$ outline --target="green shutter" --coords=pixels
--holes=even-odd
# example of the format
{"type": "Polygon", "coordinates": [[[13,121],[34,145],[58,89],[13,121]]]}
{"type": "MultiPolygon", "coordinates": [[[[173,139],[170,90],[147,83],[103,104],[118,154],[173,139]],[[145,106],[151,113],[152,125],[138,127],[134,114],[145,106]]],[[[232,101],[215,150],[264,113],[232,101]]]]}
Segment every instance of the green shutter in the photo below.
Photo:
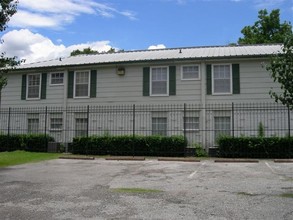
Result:
{"type": "Polygon", "coordinates": [[[96,87],[97,75],[97,71],[95,70],[91,70],[90,86],[90,97],[92,98],[96,97],[96,87]]]}
{"type": "Polygon", "coordinates": [[[42,73],[41,82],[41,99],[46,99],[47,80],[47,73],[42,73]]]}
{"type": "Polygon", "coordinates": [[[169,66],[169,95],[176,95],[176,66],[169,66]]]}
{"type": "Polygon", "coordinates": [[[22,79],[21,94],[21,100],[26,100],[26,82],[27,81],[26,77],[27,79],[26,75],[22,75],[22,79]]]}
{"type": "Polygon", "coordinates": [[[150,94],[150,67],[144,67],[143,70],[143,96],[149,96],[150,94]]]}
{"type": "Polygon", "coordinates": [[[68,74],[68,90],[67,97],[69,98],[73,98],[73,94],[74,78],[74,71],[69,71],[68,74]]]}
{"type": "Polygon", "coordinates": [[[210,64],[206,65],[206,74],[207,86],[206,84],[207,88],[207,93],[208,95],[212,94],[212,75],[211,77],[212,73],[212,69],[210,68],[212,68],[210,64]]]}
{"type": "Polygon", "coordinates": [[[233,94],[240,94],[240,71],[239,64],[232,64],[232,70],[233,86],[233,94]]]}

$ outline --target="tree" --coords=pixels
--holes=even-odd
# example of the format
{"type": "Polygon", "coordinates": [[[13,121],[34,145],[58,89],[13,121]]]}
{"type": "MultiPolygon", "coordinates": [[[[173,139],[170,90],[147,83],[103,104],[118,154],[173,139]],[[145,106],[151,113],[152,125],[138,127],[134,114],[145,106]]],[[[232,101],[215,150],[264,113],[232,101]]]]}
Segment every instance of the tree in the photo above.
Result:
{"type": "Polygon", "coordinates": [[[110,53],[114,53],[117,51],[113,48],[111,48],[107,51],[100,52],[93,50],[89,47],[87,48],[82,49],[84,50],[80,50],[78,49],[71,52],[70,56],[75,56],[85,54],[97,54],[110,53]]]}
{"type": "Polygon", "coordinates": [[[96,51],[92,50],[89,46],[88,48],[83,48],[85,49],[81,50],[78,49],[71,52],[70,56],[75,56],[83,54],[98,54],[98,51],[96,51]]]}
{"type": "Polygon", "coordinates": [[[243,38],[239,38],[238,44],[252,44],[275,43],[283,43],[286,36],[292,35],[292,26],[290,22],[285,21],[282,23],[280,23],[280,10],[278,9],[272,10],[270,14],[267,13],[269,12],[265,9],[258,12],[258,16],[259,20],[256,21],[253,26],[246,26],[240,31],[244,36],[243,38]]]}
{"type": "MultiPolygon", "coordinates": [[[[2,32],[7,28],[7,24],[9,21],[11,16],[15,14],[17,10],[17,7],[18,1],[10,0],[1,0],[0,5],[0,31],[2,32]]],[[[5,52],[0,53],[0,105],[1,103],[1,93],[2,89],[6,86],[7,82],[7,77],[6,79],[5,75],[9,70],[11,68],[19,64],[19,61],[16,60],[16,57],[11,58],[5,57],[5,52]]],[[[2,40],[0,43],[3,43],[2,40]]]]}
{"type": "Polygon", "coordinates": [[[266,66],[266,68],[271,74],[274,81],[280,83],[282,91],[282,93],[278,93],[272,90],[270,92],[271,97],[275,99],[276,102],[280,102],[285,105],[291,109],[293,109],[293,53],[293,35],[288,35],[290,36],[287,36],[284,42],[281,53],[277,54],[276,54],[271,57],[270,64],[266,66]]]}

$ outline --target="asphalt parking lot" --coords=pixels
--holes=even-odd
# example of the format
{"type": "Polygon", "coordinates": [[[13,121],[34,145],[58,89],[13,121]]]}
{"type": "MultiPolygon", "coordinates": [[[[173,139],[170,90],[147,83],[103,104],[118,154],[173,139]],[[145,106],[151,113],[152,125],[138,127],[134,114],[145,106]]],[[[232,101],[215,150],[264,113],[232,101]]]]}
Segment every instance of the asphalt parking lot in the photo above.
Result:
{"type": "Polygon", "coordinates": [[[275,163],[270,160],[263,160],[258,163],[216,163],[211,160],[204,160],[200,162],[169,162],[153,160],[139,161],[108,161],[103,159],[89,160],[73,160],[59,159],[33,164],[21,165],[0,169],[0,219],[151,219],[270,219],[293,219],[293,163],[275,163]]]}

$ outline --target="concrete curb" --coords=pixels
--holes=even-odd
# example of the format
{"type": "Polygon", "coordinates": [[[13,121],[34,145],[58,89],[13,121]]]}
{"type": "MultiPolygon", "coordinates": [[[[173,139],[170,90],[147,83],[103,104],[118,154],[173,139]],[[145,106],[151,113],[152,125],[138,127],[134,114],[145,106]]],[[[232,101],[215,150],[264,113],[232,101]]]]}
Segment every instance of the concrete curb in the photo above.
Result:
{"type": "Polygon", "coordinates": [[[144,161],[145,159],[145,157],[139,157],[123,156],[112,156],[110,157],[106,157],[105,160],[119,160],[117,161],[121,160],[126,161],[126,160],[133,161],[144,161]]]}
{"type": "Polygon", "coordinates": [[[158,160],[159,161],[170,161],[185,162],[200,162],[200,160],[193,158],[175,158],[165,157],[167,158],[163,157],[159,157],[158,160]]]}
{"type": "Polygon", "coordinates": [[[217,159],[213,161],[216,163],[259,163],[259,160],[253,159],[217,159]]]}
{"type": "Polygon", "coordinates": [[[274,162],[277,163],[293,163],[293,159],[275,159],[274,162]]]}
{"type": "Polygon", "coordinates": [[[59,159],[67,159],[82,160],[95,160],[95,158],[93,157],[86,157],[72,156],[60,156],[59,159]]]}

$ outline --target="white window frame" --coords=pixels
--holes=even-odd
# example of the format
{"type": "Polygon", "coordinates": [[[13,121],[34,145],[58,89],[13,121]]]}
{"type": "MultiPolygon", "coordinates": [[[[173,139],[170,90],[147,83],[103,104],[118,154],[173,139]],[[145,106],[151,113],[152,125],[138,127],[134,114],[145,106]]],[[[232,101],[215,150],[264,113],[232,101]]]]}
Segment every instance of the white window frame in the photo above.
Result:
{"type": "Polygon", "coordinates": [[[65,73],[63,72],[51,72],[50,75],[50,86],[57,86],[64,85],[64,81],[65,73]],[[62,83],[52,83],[52,75],[55,74],[63,74],[63,79],[62,77],[63,81],[62,83]]]}
{"type": "Polygon", "coordinates": [[[201,73],[200,69],[200,65],[198,64],[190,64],[186,65],[182,65],[181,68],[181,80],[184,81],[193,81],[200,80],[200,74],[201,76],[200,71],[201,73]],[[183,75],[184,75],[183,68],[186,67],[194,67],[192,66],[197,66],[198,68],[198,77],[196,78],[184,78],[183,75]]]}
{"type": "Polygon", "coordinates": [[[62,131],[63,127],[63,115],[62,112],[53,112],[55,113],[50,113],[50,131],[62,131]],[[61,123],[61,128],[52,128],[52,119],[60,119],[62,120],[61,123]]]}
{"type": "MultiPolygon", "coordinates": [[[[168,117],[164,117],[162,116],[154,117],[153,115],[152,119],[152,124],[151,122],[152,130],[152,135],[154,135],[167,136],[168,134],[168,117]],[[154,122],[153,120],[155,119],[162,119],[166,120],[165,127],[166,125],[166,129],[164,130],[153,129],[154,124],[153,122],[154,122]],[[160,132],[162,132],[165,134],[160,134],[160,132]]],[[[158,126],[158,123],[156,123],[155,122],[156,126],[158,126]]]]}
{"type": "Polygon", "coordinates": [[[169,96],[169,67],[167,66],[152,66],[154,67],[150,67],[150,96],[169,96]],[[166,68],[167,70],[167,80],[166,78],[167,83],[167,87],[166,90],[167,88],[166,94],[152,94],[152,73],[153,69],[155,69],[156,68],[166,68]]]}
{"type": "Polygon", "coordinates": [[[38,73],[34,73],[36,74],[29,74],[27,75],[26,90],[26,100],[40,100],[41,96],[41,88],[42,84],[41,86],[42,82],[42,74],[38,73]],[[28,96],[29,94],[28,95],[29,89],[29,76],[33,76],[31,75],[38,75],[40,76],[39,85],[39,93],[38,97],[33,98],[29,98],[28,96]]]}
{"type": "Polygon", "coordinates": [[[40,126],[40,115],[37,113],[28,113],[27,116],[27,133],[31,134],[35,134],[39,132],[40,126]],[[37,122],[36,130],[33,126],[33,128],[31,131],[30,128],[32,126],[28,126],[30,125],[30,120],[36,120],[37,122]]]}
{"type": "Polygon", "coordinates": [[[232,76],[233,78],[232,71],[232,64],[228,63],[220,63],[218,64],[213,64],[212,67],[212,94],[215,95],[232,95],[233,83],[233,81],[232,76]],[[214,84],[215,86],[214,79],[214,66],[223,66],[221,65],[225,66],[223,65],[229,65],[230,69],[230,90],[229,92],[221,93],[214,92],[214,84]]]}
{"type": "Polygon", "coordinates": [[[74,92],[73,90],[74,94],[74,98],[78,98],[76,99],[83,98],[89,98],[90,96],[90,87],[91,77],[90,70],[78,70],[74,72],[74,92]],[[76,76],[78,72],[87,72],[89,77],[88,78],[88,95],[86,96],[76,96],[76,76]]]}
{"type": "Polygon", "coordinates": [[[184,125],[185,131],[199,131],[200,127],[200,118],[197,116],[186,116],[184,119],[184,125]],[[191,129],[186,128],[186,127],[186,124],[190,122],[187,122],[186,119],[188,118],[197,118],[198,120],[197,125],[198,123],[198,128],[192,129],[191,129]]]}
{"type": "Polygon", "coordinates": [[[225,130],[216,130],[216,118],[229,118],[230,120],[230,128],[229,132],[230,130],[229,134],[230,133],[229,135],[231,135],[232,129],[232,119],[231,115],[224,115],[226,114],[219,116],[214,116],[214,140],[216,144],[217,139],[216,134],[217,132],[221,132],[222,131],[224,133],[227,131],[225,130]]]}
{"type": "MultiPolygon", "coordinates": [[[[84,117],[80,115],[80,116],[75,117],[74,121],[75,120],[74,132],[75,132],[74,136],[77,137],[82,137],[86,136],[87,129],[86,125],[87,127],[87,125],[89,122],[87,117],[84,117]],[[81,120],[82,120],[83,123],[81,124],[85,123],[86,126],[85,125],[85,129],[77,128],[77,125],[81,125],[77,123],[79,122],[76,121],[81,120]],[[83,134],[84,135],[79,135],[79,133],[85,133],[85,135],[83,134]]],[[[82,128],[84,128],[83,125],[82,128]]]]}

